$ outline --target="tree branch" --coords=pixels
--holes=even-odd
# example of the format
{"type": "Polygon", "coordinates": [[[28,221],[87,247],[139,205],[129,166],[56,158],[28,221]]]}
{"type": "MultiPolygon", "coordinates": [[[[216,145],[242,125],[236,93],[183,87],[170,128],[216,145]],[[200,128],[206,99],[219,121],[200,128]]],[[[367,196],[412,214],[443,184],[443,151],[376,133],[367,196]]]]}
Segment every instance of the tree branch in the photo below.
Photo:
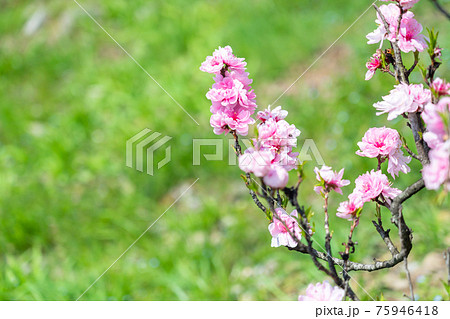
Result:
{"type": "Polygon", "coordinates": [[[331,244],[331,236],[329,228],[329,224],[328,203],[328,196],[329,194],[328,190],[325,190],[324,198],[325,202],[324,207],[324,217],[325,215],[324,223],[326,235],[325,238],[325,247],[327,254],[327,259],[329,267],[329,269],[333,275],[332,277],[338,277],[332,257],[331,244]]]}
{"type": "Polygon", "coordinates": [[[377,224],[377,222],[373,220],[372,221],[372,222],[378,232],[385,243],[390,252],[392,256],[394,256],[399,253],[398,249],[396,248],[391,239],[389,233],[390,233],[390,229],[385,230],[382,225],[381,219],[379,219],[377,224]]]}
{"type": "MultiPolygon", "coordinates": [[[[365,271],[370,272],[380,270],[380,269],[391,268],[401,262],[402,262],[405,256],[405,252],[402,251],[392,257],[391,259],[383,261],[377,261],[375,260],[373,264],[367,264],[349,261],[348,262],[348,272],[353,271],[365,271]]],[[[297,251],[301,253],[309,253],[306,245],[302,244],[297,246],[293,248],[288,248],[289,250],[293,250],[297,251]]],[[[312,253],[315,257],[325,261],[327,260],[327,255],[324,253],[313,249],[312,253]]],[[[341,258],[332,257],[335,264],[341,266],[343,269],[344,265],[344,260],[340,259],[341,258]]]]}

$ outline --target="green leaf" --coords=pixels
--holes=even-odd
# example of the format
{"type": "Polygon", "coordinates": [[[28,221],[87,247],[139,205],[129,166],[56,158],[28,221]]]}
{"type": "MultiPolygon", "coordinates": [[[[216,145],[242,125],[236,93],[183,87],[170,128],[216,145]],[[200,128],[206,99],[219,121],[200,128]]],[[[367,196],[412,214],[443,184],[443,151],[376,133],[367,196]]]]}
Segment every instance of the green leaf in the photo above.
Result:
{"type": "Polygon", "coordinates": [[[427,83],[428,82],[427,79],[427,71],[425,67],[421,64],[418,64],[418,68],[420,69],[423,80],[427,83]]]}
{"type": "Polygon", "coordinates": [[[282,207],[285,209],[289,203],[289,198],[283,194],[281,195],[282,199],[282,207]]]}
{"type": "Polygon", "coordinates": [[[362,208],[359,208],[356,212],[356,218],[359,218],[362,212],[362,208]]]}

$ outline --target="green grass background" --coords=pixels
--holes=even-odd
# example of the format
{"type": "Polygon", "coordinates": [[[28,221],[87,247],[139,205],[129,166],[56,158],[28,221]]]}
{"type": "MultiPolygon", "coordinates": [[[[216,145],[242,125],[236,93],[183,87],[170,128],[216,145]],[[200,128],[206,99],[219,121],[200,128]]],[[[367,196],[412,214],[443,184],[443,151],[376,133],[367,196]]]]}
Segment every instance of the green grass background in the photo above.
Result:
{"type": "MultiPolygon", "coordinates": [[[[192,166],[192,138],[215,138],[209,125],[209,104],[205,94],[212,83],[212,76],[199,71],[199,64],[218,46],[231,45],[237,57],[245,57],[261,109],[271,103],[370,5],[370,1],[353,0],[289,1],[223,1],[149,0],[79,1],[98,21],[198,122],[198,126],[72,1],[42,1],[2,0],[0,18],[0,298],[6,300],[74,300],[121,255],[124,250],[198,177],[198,182],[83,296],[82,300],[294,300],[311,283],[325,279],[313,266],[309,257],[281,248],[271,248],[266,219],[253,204],[242,183],[239,169],[222,161],[202,161],[200,166],[192,166]],[[150,176],[125,166],[125,141],[145,127],[172,137],[172,161],[150,176]],[[38,11],[45,12],[44,22],[31,34],[25,34],[24,25],[38,11]]],[[[376,117],[372,105],[395,84],[392,78],[377,73],[372,81],[364,82],[365,62],[377,47],[365,45],[365,35],[375,28],[375,11],[370,10],[277,102],[290,112],[288,120],[302,130],[300,145],[307,138],[313,138],[326,163],[337,169],[345,166],[347,179],[352,179],[376,166],[372,160],[356,156],[357,143],[368,127],[388,125],[397,129],[411,142],[411,137],[403,119],[388,122],[385,116],[376,117]]],[[[431,272],[421,263],[432,253],[440,253],[450,244],[448,200],[440,205],[436,203],[437,192],[423,192],[405,204],[405,218],[414,231],[414,246],[410,259],[411,268],[421,274],[415,283],[417,296],[422,300],[447,297],[440,281],[446,278],[442,272],[431,272]]],[[[394,281],[405,282],[401,265],[394,269],[371,274],[354,274],[354,278],[368,291],[368,295],[353,281],[353,286],[363,300],[383,294],[389,299],[403,299],[407,289],[396,290],[383,278],[395,272],[394,281]]],[[[388,257],[382,242],[371,224],[375,207],[366,204],[361,223],[355,234],[358,245],[354,260],[388,257]]],[[[423,25],[441,30],[440,43],[444,49],[443,64],[437,75],[448,77],[449,22],[435,10],[429,1],[422,0],[413,11],[423,25]]],[[[313,207],[319,242],[323,239],[321,200],[312,190],[314,162],[306,166],[309,179],[302,187],[300,201],[313,207]]],[[[331,221],[334,232],[333,249],[337,253],[348,232],[349,223],[332,215],[331,221]]],[[[395,186],[402,188],[419,178],[418,165],[412,163],[414,172],[395,181],[395,186]]],[[[344,197],[333,193],[330,206],[334,210],[344,197]]],[[[343,193],[348,194],[353,186],[349,186],[343,193]]],[[[441,0],[448,9],[450,2],[441,0]]],[[[384,212],[385,224],[390,220],[384,212]]]]}

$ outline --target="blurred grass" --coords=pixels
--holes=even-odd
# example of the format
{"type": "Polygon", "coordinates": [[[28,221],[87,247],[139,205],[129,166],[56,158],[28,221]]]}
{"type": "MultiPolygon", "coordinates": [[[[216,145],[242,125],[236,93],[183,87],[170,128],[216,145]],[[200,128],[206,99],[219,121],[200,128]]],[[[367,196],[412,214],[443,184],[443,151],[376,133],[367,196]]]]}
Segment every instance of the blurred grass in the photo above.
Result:
{"type": "MultiPolygon", "coordinates": [[[[309,257],[270,247],[270,239],[265,218],[253,205],[240,181],[238,168],[227,164],[227,160],[192,165],[192,138],[215,138],[209,126],[209,105],[204,96],[212,82],[212,77],[197,70],[200,64],[217,46],[231,44],[237,56],[246,58],[260,109],[273,102],[369,5],[371,1],[245,1],[79,1],[108,31],[199,123],[198,127],[73,1],[3,1],[0,16],[0,144],[0,247],[2,254],[0,269],[0,298],[7,300],[74,300],[198,177],[198,183],[83,296],[87,300],[295,300],[308,283],[325,279],[313,267],[309,257]],[[172,137],[172,161],[150,177],[125,166],[125,141],[146,127],[172,137]],[[25,24],[40,14],[45,16],[40,26],[26,35],[25,24]]],[[[402,119],[387,123],[385,116],[376,117],[372,105],[393,86],[393,80],[378,73],[369,83],[364,81],[364,64],[376,47],[365,45],[365,35],[375,29],[372,9],[290,90],[277,102],[290,112],[289,120],[302,130],[300,145],[305,137],[314,139],[326,163],[336,168],[345,167],[347,178],[352,180],[375,165],[372,161],[355,156],[356,144],[369,126],[390,125],[412,140],[402,119]]],[[[450,244],[448,199],[442,206],[430,205],[436,199],[436,192],[423,192],[404,206],[404,212],[415,236],[410,265],[420,267],[420,262],[432,251],[441,251],[450,244]]],[[[355,234],[359,243],[355,259],[381,257],[385,249],[370,222],[374,208],[369,205],[355,234]]],[[[449,48],[448,23],[426,0],[415,7],[416,18],[424,25],[441,30],[440,46],[449,48]]],[[[374,298],[382,292],[391,298],[401,298],[403,292],[394,292],[380,280],[389,270],[374,274],[354,274],[374,298]]],[[[445,294],[442,287],[430,281],[438,275],[423,270],[426,284],[418,285],[417,293],[422,300],[445,294]]],[[[320,199],[311,191],[312,181],[307,181],[302,189],[301,199],[314,207],[318,229],[322,220],[320,199]]],[[[348,222],[332,217],[335,233],[334,252],[339,250],[348,230],[348,222]]],[[[400,188],[419,178],[417,173],[396,179],[395,185],[400,188]]],[[[446,49],[439,75],[448,77],[448,55],[446,49]]],[[[344,197],[331,198],[334,209],[344,197]]],[[[371,298],[354,284],[362,299],[371,298]]],[[[314,164],[308,164],[310,178],[314,164]]]]}

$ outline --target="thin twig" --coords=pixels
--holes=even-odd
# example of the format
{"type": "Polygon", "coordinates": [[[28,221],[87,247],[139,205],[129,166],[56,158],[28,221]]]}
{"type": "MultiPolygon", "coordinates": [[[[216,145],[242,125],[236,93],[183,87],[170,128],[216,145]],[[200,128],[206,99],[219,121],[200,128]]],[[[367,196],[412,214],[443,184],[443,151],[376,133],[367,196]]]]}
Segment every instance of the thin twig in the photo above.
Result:
{"type": "Polygon", "coordinates": [[[403,144],[403,146],[409,155],[415,159],[419,161],[420,161],[420,159],[418,155],[416,154],[411,150],[410,149],[406,144],[407,143],[403,144]]]}
{"type": "MultiPolygon", "coordinates": [[[[251,183],[251,177],[250,173],[246,173],[246,179],[245,183],[254,202],[260,210],[261,209],[267,216],[267,208],[262,204],[258,198],[257,194],[249,187],[251,183]]],[[[235,152],[238,159],[241,154],[242,156],[242,150],[240,145],[238,136],[236,132],[237,131],[232,130],[231,132],[235,140],[235,152]]]]}
{"type": "Polygon", "coordinates": [[[413,71],[417,65],[419,61],[419,55],[417,53],[419,52],[415,52],[414,56],[414,60],[413,64],[410,69],[407,70],[407,75],[409,78],[409,76],[413,71]]]}
{"type": "Polygon", "coordinates": [[[350,256],[351,253],[354,253],[355,249],[355,244],[352,239],[353,233],[355,229],[359,222],[359,217],[358,217],[354,219],[350,229],[347,243],[342,243],[345,245],[345,249],[344,253],[340,253],[344,261],[343,273],[343,277],[345,282],[345,295],[348,290],[350,277],[348,274],[348,260],[350,256]],[[350,248],[352,248],[351,252],[350,248]]]}
{"type": "Polygon", "coordinates": [[[450,286],[450,248],[446,248],[448,249],[444,252],[444,258],[446,263],[447,269],[447,285],[450,286]]]}
{"type": "Polygon", "coordinates": [[[380,71],[388,74],[394,77],[394,78],[396,77],[394,73],[390,70],[386,68],[386,69],[381,68],[380,71]]]}
{"type": "Polygon", "coordinates": [[[378,232],[385,243],[391,254],[393,256],[400,253],[399,252],[397,248],[396,248],[391,239],[389,233],[390,233],[390,229],[384,229],[382,225],[381,219],[379,219],[377,224],[377,222],[373,220],[372,222],[378,232]]]}
{"type": "Polygon", "coordinates": [[[324,216],[325,214],[324,220],[325,234],[326,232],[325,239],[325,248],[327,253],[327,257],[329,268],[334,277],[338,277],[337,271],[336,271],[334,262],[332,258],[331,243],[331,239],[332,239],[329,228],[329,224],[328,203],[328,198],[329,192],[325,188],[324,193],[324,216]]]}
{"type": "Polygon", "coordinates": [[[404,260],[405,271],[406,273],[409,285],[410,292],[411,298],[410,296],[411,301],[414,301],[415,299],[413,287],[413,285],[410,273],[408,268],[408,264],[407,257],[405,257],[404,260]]]}

